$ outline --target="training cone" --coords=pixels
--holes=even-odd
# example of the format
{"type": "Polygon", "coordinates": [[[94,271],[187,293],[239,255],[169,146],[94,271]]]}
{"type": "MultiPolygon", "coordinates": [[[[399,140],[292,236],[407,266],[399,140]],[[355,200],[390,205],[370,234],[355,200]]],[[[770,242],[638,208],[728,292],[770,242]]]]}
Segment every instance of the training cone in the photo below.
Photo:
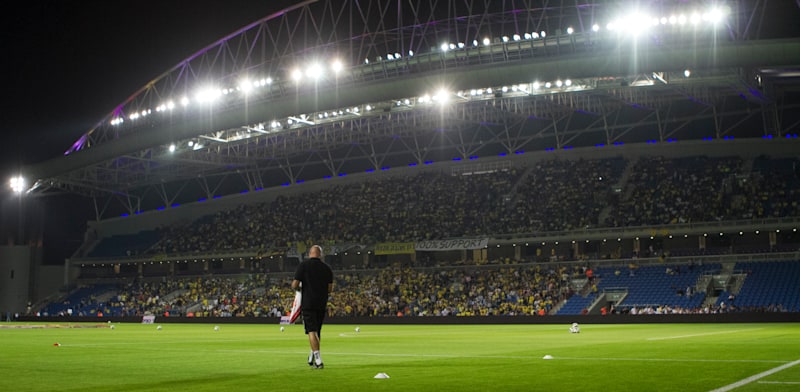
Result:
{"type": "Polygon", "coordinates": [[[548,360],[553,359],[553,356],[551,355],[545,355],[543,358],[543,359],[548,360]]]}
{"type": "Polygon", "coordinates": [[[388,374],[384,373],[379,373],[374,376],[375,379],[386,379],[390,378],[388,374]]]}

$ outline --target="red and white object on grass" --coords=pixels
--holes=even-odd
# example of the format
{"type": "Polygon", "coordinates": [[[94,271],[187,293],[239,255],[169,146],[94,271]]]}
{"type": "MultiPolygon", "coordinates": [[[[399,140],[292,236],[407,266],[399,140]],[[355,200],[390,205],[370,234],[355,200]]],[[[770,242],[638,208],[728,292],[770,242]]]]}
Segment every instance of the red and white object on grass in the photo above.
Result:
{"type": "Polygon", "coordinates": [[[294,323],[299,316],[301,312],[302,292],[298,290],[299,291],[295,291],[295,296],[294,300],[289,317],[289,323],[294,323]]]}

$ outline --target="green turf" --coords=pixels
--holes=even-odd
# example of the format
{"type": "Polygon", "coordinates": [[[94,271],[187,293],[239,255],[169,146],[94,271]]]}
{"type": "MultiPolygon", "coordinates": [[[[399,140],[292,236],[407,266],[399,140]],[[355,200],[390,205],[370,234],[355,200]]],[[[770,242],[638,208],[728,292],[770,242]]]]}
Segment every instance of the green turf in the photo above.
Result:
{"type": "MultiPolygon", "coordinates": [[[[102,324],[100,328],[0,328],[0,391],[208,391],[421,391],[709,391],[800,359],[800,325],[789,323],[771,324],[689,324],[583,325],[581,334],[568,334],[568,325],[519,325],[419,326],[362,325],[358,334],[352,325],[325,325],[321,350],[326,369],[312,371],[305,362],[309,345],[300,325],[289,326],[282,333],[277,325],[244,325],[222,324],[218,332],[209,324],[164,324],[161,331],[152,325],[117,324],[113,330],[102,324]],[[388,374],[390,379],[373,379],[380,371],[388,374]]],[[[800,390],[800,363],[742,386],[735,391],[779,391],[800,390]]]]}

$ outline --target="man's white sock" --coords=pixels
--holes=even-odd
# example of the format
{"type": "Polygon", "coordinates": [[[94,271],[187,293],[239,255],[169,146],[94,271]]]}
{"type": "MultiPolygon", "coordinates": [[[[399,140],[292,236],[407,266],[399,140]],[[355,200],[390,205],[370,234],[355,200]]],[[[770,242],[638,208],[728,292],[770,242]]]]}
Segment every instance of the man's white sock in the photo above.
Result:
{"type": "Polygon", "coordinates": [[[320,351],[313,351],[313,353],[312,353],[316,364],[318,365],[322,364],[321,356],[320,355],[320,351]]]}

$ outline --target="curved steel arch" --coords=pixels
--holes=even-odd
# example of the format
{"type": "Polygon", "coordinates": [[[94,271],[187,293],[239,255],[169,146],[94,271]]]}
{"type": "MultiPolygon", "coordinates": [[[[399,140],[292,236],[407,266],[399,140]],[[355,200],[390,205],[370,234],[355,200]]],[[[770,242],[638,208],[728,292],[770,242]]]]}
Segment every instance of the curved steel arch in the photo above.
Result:
{"type": "MultiPolygon", "coordinates": [[[[664,140],[693,125],[706,124],[718,138],[755,121],[763,124],[762,132],[779,135],[785,129],[797,126],[793,117],[781,116],[792,109],[790,86],[757,85],[749,78],[761,68],[777,69],[800,63],[799,40],[746,40],[752,23],[741,24],[767,3],[739,1],[724,39],[709,32],[687,43],[683,34],[663,35],[660,46],[635,45],[614,34],[592,32],[591,26],[613,10],[616,3],[604,6],[582,1],[488,1],[417,1],[382,0],[367,2],[348,1],[306,1],[250,24],[200,51],[144,87],[80,139],[68,155],[25,168],[24,172],[38,180],[36,190],[56,189],[102,197],[122,197],[129,214],[141,210],[141,200],[158,193],[161,205],[170,205],[188,184],[198,182],[207,196],[217,195],[221,182],[236,178],[240,187],[252,189],[363,168],[377,169],[385,162],[422,162],[433,157],[448,157],[604,143],[664,140]],[[176,92],[188,93],[198,81],[234,82],[242,74],[276,77],[259,97],[227,101],[216,109],[157,117],[158,112],[120,127],[109,125],[110,118],[155,107],[176,92]],[[338,53],[342,47],[354,61],[336,83],[297,88],[285,75],[292,66],[319,53],[338,53]],[[440,84],[460,93],[456,107],[436,114],[415,101],[440,84]],[[532,81],[569,77],[585,88],[533,94],[532,81]],[[469,97],[469,90],[528,84],[528,93],[469,97]],[[550,30],[546,38],[515,40],[514,33],[550,30]],[[327,118],[328,112],[357,107],[362,111],[327,118]],[[473,45],[467,39],[492,36],[493,43],[473,45]],[[550,29],[566,25],[582,26],[573,34],[550,29]],[[696,74],[685,81],[680,75],[687,66],[696,74]],[[445,41],[455,46],[444,52],[438,46],[445,41]],[[183,144],[175,154],[167,149],[172,144],[183,144]],[[400,53],[399,59],[387,60],[386,53],[400,53]],[[413,57],[399,51],[417,47],[413,57]],[[283,124],[274,131],[269,124],[278,120],[283,124]],[[283,39],[293,44],[277,49],[283,39]],[[346,20],[346,32],[336,27],[346,20]]],[[[662,8],[673,2],[655,1],[662,8]]]]}

